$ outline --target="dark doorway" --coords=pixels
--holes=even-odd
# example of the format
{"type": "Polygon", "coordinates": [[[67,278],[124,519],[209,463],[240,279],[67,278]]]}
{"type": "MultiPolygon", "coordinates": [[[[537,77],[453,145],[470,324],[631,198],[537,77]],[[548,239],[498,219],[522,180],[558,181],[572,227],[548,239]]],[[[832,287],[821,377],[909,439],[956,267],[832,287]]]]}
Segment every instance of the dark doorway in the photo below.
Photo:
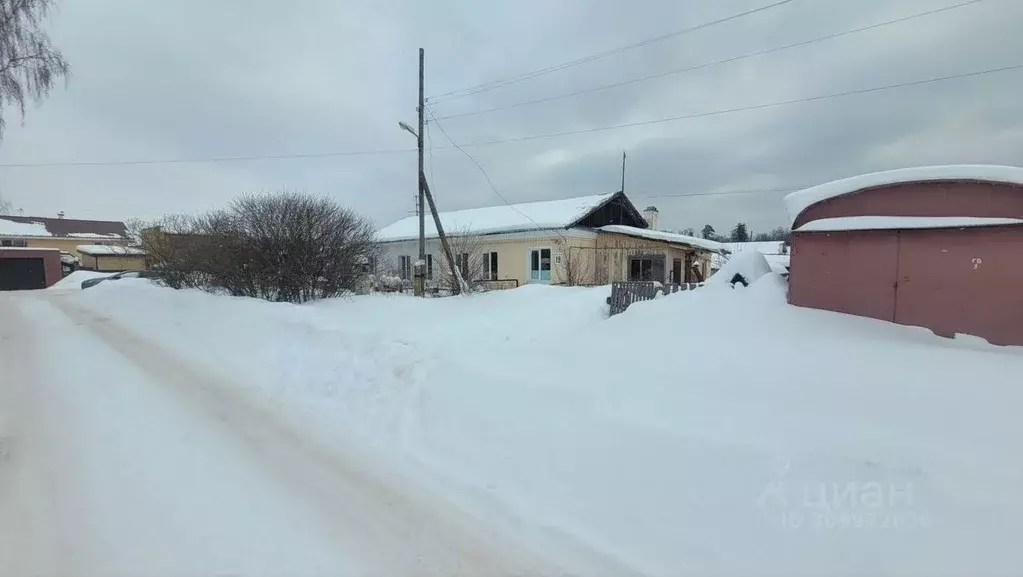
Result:
{"type": "Polygon", "coordinates": [[[672,275],[671,282],[675,284],[681,284],[684,280],[682,272],[683,270],[682,265],[683,267],[682,259],[678,258],[674,258],[672,265],[672,275]]]}
{"type": "Polygon", "coordinates": [[[1,258],[0,263],[0,290],[21,290],[42,289],[46,287],[46,281],[44,263],[42,258],[1,258]]]}

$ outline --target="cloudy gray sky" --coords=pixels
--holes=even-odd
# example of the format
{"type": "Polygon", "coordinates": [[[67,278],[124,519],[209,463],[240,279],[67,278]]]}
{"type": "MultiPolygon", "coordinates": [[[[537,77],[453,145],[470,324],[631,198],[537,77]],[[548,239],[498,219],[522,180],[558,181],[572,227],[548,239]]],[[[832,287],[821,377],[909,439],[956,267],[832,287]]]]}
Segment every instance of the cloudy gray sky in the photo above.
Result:
{"type": "MultiPolygon", "coordinates": [[[[427,95],[439,94],[557,64],[771,3],[767,0],[518,0],[514,2],[467,0],[293,0],[178,0],[174,2],[107,1],[62,3],[52,19],[52,36],[72,64],[74,77],[20,123],[14,111],[7,110],[8,129],[0,147],[0,165],[182,159],[410,149],[415,139],[396,128],[398,119],[414,124],[418,46],[427,49],[427,95]]],[[[618,190],[621,150],[630,155],[626,190],[637,205],[656,204],[666,228],[714,226],[721,232],[741,219],[757,231],[786,223],[779,190],[856,174],[918,164],[971,163],[1023,164],[1023,69],[995,74],[813,102],[625,128],[467,148],[486,169],[499,191],[512,202],[559,198],[618,190]]],[[[1023,64],[1023,1],[983,0],[975,5],[795,49],[537,105],[440,121],[457,143],[479,143],[654,120],[1023,64]]],[[[0,167],[0,192],[28,214],[117,219],[194,211],[221,205],[239,192],[290,188],[333,196],[384,225],[414,210],[415,153],[392,153],[256,161],[90,166],[0,167]]],[[[470,97],[430,102],[438,117],[507,105],[737,56],[953,4],[963,0],[795,0],[781,7],[470,97]]],[[[432,126],[427,167],[441,210],[500,203],[476,168],[432,126]]]]}

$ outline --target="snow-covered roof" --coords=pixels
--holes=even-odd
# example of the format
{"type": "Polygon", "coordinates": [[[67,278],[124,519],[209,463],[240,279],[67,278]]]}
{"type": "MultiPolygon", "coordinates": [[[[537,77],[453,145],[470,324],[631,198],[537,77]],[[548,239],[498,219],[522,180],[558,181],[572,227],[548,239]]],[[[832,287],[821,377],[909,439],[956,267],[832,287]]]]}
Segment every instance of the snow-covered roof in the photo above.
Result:
{"type": "MultiPolygon", "coordinates": [[[[453,236],[461,233],[486,234],[521,231],[536,229],[552,229],[569,227],[619,193],[608,193],[599,195],[557,200],[486,207],[440,213],[440,219],[445,233],[453,236]]],[[[419,233],[418,216],[412,216],[400,220],[378,231],[377,239],[385,242],[416,239],[419,233]]],[[[425,228],[426,238],[438,237],[432,218],[427,217],[425,228]]]]}
{"type": "MultiPolygon", "coordinates": [[[[758,242],[752,241],[750,242],[727,242],[721,243],[733,256],[743,251],[758,252],[765,255],[775,272],[783,272],[788,265],[788,255],[783,253],[784,241],[762,241],[758,242]]],[[[719,254],[712,255],[712,269],[720,269],[729,260],[730,256],[719,254]]]]}
{"type": "Polygon", "coordinates": [[[1023,224],[1023,220],[1011,218],[963,217],[915,217],[893,216],[854,216],[820,219],[809,222],[796,229],[799,232],[811,232],[869,230],[916,229],[955,228],[984,226],[1015,225],[1023,224]]]}
{"type": "Polygon", "coordinates": [[[103,245],[80,245],[76,247],[79,253],[86,254],[91,256],[116,255],[134,256],[147,254],[144,250],[138,248],[130,247],[103,245]]]}
{"type": "Polygon", "coordinates": [[[47,237],[52,236],[47,230],[45,225],[40,222],[18,222],[0,217],[0,236],[28,236],[37,237],[35,236],[47,237]]]}
{"type": "Polygon", "coordinates": [[[626,235],[636,237],[688,245],[714,252],[721,251],[724,247],[721,243],[696,237],[661,231],[646,229],[642,229],[630,226],[622,225],[607,225],[599,228],[600,231],[626,235]]]}
{"type": "Polygon", "coordinates": [[[101,239],[120,239],[123,237],[119,234],[113,233],[69,233],[65,236],[72,238],[101,239]]]}
{"type": "Polygon", "coordinates": [[[764,257],[770,266],[772,271],[781,274],[787,273],[790,265],[790,255],[774,254],[764,254],[764,257]]]}
{"type": "Polygon", "coordinates": [[[2,215],[0,219],[0,235],[15,236],[50,237],[87,238],[120,239],[127,238],[127,231],[123,222],[110,221],[80,220],[76,219],[24,216],[2,215]]]}
{"type": "Polygon", "coordinates": [[[783,249],[784,241],[751,241],[749,242],[725,242],[721,243],[726,249],[733,253],[737,253],[746,250],[756,250],[766,255],[777,254],[783,254],[783,249]]]}
{"type": "Polygon", "coordinates": [[[791,193],[784,197],[785,208],[792,222],[808,207],[824,200],[841,196],[864,189],[902,183],[936,181],[974,181],[997,182],[1023,185],[1023,168],[1006,166],[986,165],[950,165],[948,166],[930,166],[909,168],[866,174],[834,181],[791,193]]]}

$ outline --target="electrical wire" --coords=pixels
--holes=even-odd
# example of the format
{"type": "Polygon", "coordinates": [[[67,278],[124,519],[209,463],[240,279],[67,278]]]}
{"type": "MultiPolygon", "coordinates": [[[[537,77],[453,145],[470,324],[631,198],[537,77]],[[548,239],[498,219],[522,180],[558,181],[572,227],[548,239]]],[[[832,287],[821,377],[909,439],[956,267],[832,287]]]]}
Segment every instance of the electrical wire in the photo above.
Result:
{"type": "MultiPolygon", "coordinates": [[[[487,181],[493,193],[497,196],[510,208],[525,218],[530,222],[540,231],[545,229],[529,216],[520,210],[514,205],[508,201],[506,197],[499,192],[486,171],[480,163],[469,153],[456,143],[448,134],[438,121],[431,109],[427,107],[427,112],[433,120],[437,127],[451,144],[455,148],[470,159],[487,181]]],[[[568,241],[558,229],[553,229],[562,239],[568,241]]]]}
{"type": "Polygon", "coordinates": [[[461,144],[462,147],[473,147],[552,138],[664,123],[757,110],[863,94],[965,78],[999,73],[1023,68],[1023,63],[996,68],[900,83],[794,99],[764,103],[754,105],[710,111],[666,118],[560,132],[534,135],[513,138],[461,144]]]}
{"type": "Polygon", "coordinates": [[[656,37],[650,38],[602,52],[591,54],[578,59],[520,74],[515,76],[488,82],[431,96],[427,99],[432,102],[438,102],[465,97],[534,78],[631,50],[654,43],[666,40],[731,21],[788,4],[794,0],[781,0],[776,2],[719,19],[703,23],[656,37]]]}
{"type": "Polygon", "coordinates": [[[382,150],[347,151],[335,152],[288,154],[245,156],[205,157],[170,159],[125,160],[105,161],[83,161],[32,163],[8,163],[0,164],[0,168],[40,168],[73,167],[118,166],[143,165],[180,164],[234,162],[315,158],[359,156],[407,153],[416,153],[417,149],[386,149],[382,150]]]}
{"type": "Polygon", "coordinates": [[[544,103],[591,93],[634,84],[713,67],[821,42],[900,23],[973,5],[984,0],[970,0],[961,3],[910,15],[891,20],[785,45],[715,61],[645,76],[548,97],[491,108],[441,116],[438,120],[445,120],[490,113],[544,103]]]}
{"type": "MultiPolygon", "coordinates": [[[[552,133],[540,134],[504,139],[456,144],[452,141],[452,146],[438,146],[433,148],[439,149],[475,147],[545,139],[687,120],[826,100],[836,98],[870,93],[1006,72],[1023,68],[1023,63],[1002,67],[860,89],[725,109],[714,110],[666,118],[552,133]]],[[[50,162],[46,163],[16,163],[0,164],[0,168],[39,168],[176,164],[297,159],[415,153],[416,149],[391,149],[355,151],[224,157],[201,157],[185,159],[50,162]]],[[[435,122],[437,118],[430,110],[435,122]]]]}
{"type": "Polygon", "coordinates": [[[780,188],[750,189],[731,190],[721,191],[711,191],[691,193],[664,194],[646,195],[629,195],[634,198],[663,199],[692,197],[713,196],[743,195],[750,194],[785,193],[792,192],[810,187],[811,185],[803,185],[801,186],[792,186],[780,188]]]}

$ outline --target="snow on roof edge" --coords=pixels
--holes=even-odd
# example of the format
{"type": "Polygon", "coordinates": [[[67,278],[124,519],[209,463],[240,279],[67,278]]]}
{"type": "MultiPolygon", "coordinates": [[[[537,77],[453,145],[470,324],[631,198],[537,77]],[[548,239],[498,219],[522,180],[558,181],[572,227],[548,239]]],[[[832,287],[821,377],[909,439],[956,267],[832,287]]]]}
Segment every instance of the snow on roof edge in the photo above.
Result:
{"type": "Polygon", "coordinates": [[[642,229],[625,225],[606,225],[598,228],[600,231],[656,240],[686,244],[714,252],[718,252],[729,249],[720,243],[706,239],[662,231],[647,229],[642,229]]]}
{"type": "Polygon", "coordinates": [[[1023,168],[1010,166],[992,165],[944,165],[905,168],[859,175],[829,182],[791,193],[785,196],[783,200],[790,222],[794,224],[799,215],[812,205],[825,200],[842,196],[864,189],[902,183],[919,182],[965,180],[1006,183],[1023,185],[1023,168]]]}
{"type": "Polygon", "coordinates": [[[92,256],[101,255],[136,256],[143,256],[147,252],[139,248],[118,246],[112,245],[78,245],[76,248],[77,252],[92,256]]]}
{"type": "MultiPolygon", "coordinates": [[[[551,230],[568,228],[618,195],[620,191],[565,199],[505,205],[494,205],[470,209],[441,212],[440,219],[447,235],[458,236],[460,232],[469,231],[475,235],[482,235],[540,230],[551,230]]],[[[379,242],[396,242],[418,239],[418,217],[405,217],[377,231],[376,235],[379,242]]],[[[426,219],[426,238],[437,238],[438,234],[432,219],[426,219]]]]}
{"type": "Polygon", "coordinates": [[[868,230],[926,229],[979,227],[986,226],[1019,225],[1023,224],[1023,219],[1007,218],[972,217],[911,217],[889,216],[852,216],[821,219],[811,221],[798,228],[793,232],[822,232],[868,230]]]}

